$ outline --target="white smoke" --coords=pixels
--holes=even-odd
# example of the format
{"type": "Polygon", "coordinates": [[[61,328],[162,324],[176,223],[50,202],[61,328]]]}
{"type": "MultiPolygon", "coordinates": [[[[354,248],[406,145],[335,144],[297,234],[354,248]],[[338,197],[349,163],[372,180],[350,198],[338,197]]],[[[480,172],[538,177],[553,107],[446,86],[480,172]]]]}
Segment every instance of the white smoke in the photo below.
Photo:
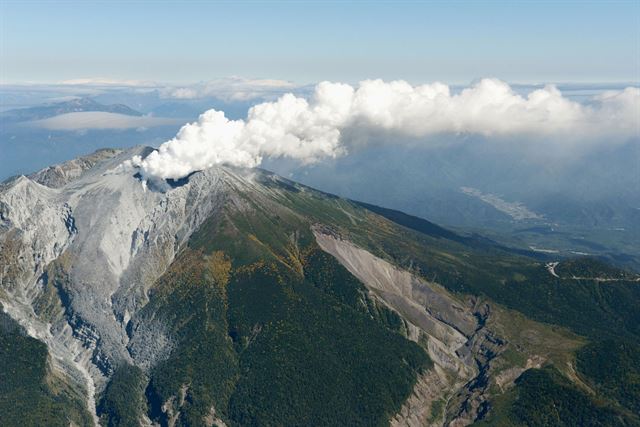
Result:
{"type": "Polygon", "coordinates": [[[347,128],[373,130],[378,129],[416,137],[447,133],[465,133],[492,136],[524,135],[545,137],[554,136],[572,140],[601,138],[626,139],[640,136],[640,89],[632,87],[619,91],[605,93],[584,104],[567,99],[553,85],[533,91],[525,97],[515,93],[507,83],[493,79],[485,79],[455,95],[446,84],[438,83],[413,86],[403,81],[366,80],[360,83],[357,89],[347,84],[324,82],[317,85],[310,101],[290,94],[283,95],[276,101],[256,105],[249,110],[246,120],[228,120],[221,111],[210,110],[201,115],[198,121],[183,126],[175,138],[161,145],[159,149],[144,159],[137,157],[132,160],[146,178],[180,178],[192,172],[223,163],[239,166],[252,167],[259,165],[265,156],[294,158],[308,164],[326,157],[335,157],[346,152],[340,133],[347,128]]]}

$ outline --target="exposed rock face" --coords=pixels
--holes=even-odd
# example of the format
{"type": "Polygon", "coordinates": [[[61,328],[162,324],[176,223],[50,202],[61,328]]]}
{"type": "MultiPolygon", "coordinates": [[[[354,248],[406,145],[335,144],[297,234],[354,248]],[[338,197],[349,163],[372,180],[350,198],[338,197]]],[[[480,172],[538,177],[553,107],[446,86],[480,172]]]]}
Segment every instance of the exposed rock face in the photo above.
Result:
{"type": "MultiPolygon", "coordinates": [[[[307,217],[280,204],[287,199],[281,189],[292,185],[270,173],[215,167],[194,174],[183,180],[145,185],[133,169],[124,162],[135,155],[147,155],[149,148],[136,148],[128,151],[104,150],[87,157],[49,168],[27,177],[18,177],[0,185],[0,306],[32,336],[46,342],[52,357],[52,366],[69,379],[87,398],[87,406],[95,412],[95,397],[118,366],[125,363],[137,366],[146,373],[169,355],[176,344],[160,319],[136,315],[148,303],[148,290],[168,268],[191,236],[205,221],[216,220],[218,216],[251,213],[258,206],[271,213],[285,210],[301,217],[304,228],[308,226],[307,217]]],[[[492,315],[490,305],[474,299],[460,300],[437,284],[429,282],[330,232],[331,224],[312,228],[316,241],[323,250],[334,257],[352,274],[364,283],[373,299],[398,313],[403,320],[407,337],[424,347],[436,365],[418,377],[413,391],[400,410],[390,421],[393,426],[466,425],[471,423],[487,410],[487,393],[493,360],[506,346],[506,342],[487,326],[487,319],[492,315]]],[[[165,401],[164,411],[168,423],[180,416],[170,409],[185,402],[185,390],[173,401],[165,401]]],[[[506,370],[495,384],[507,388],[522,369],[506,370]]],[[[223,422],[213,406],[204,421],[208,425],[217,425],[223,422]]],[[[291,236],[291,250],[297,260],[300,256],[295,236],[291,236]]],[[[360,218],[344,210],[353,223],[360,218]]],[[[539,366],[541,361],[532,359],[532,366],[539,366]]]]}
{"type": "Polygon", "coordinates": [[[229,184],[237,185],[241,180],[231,171],[224,168],[212,168],[194,175],[183,185],[164,192],[148,190],[135,175],[135,171],[122,164],[136,154],[145,154],[149,149],[137,148],[123,152],[108,150],[38,172],[29,178],[23,176],[4,183],[0,189],[0,297],[5,311],[22,324],[29,333],[47,343],[54,358],[55,366],[77,381],[77,385],[86,389],[90,407],[94,407],[93,390],[102,387],[105,379],[121,362],[132,363],[146,369],[168,352],[171,346],[170,338],[164,335],[161,325],[150,324],[136,331],[135,339],[130,341],[127,326],[134,313],[147,302],[147,289],[166,269],[193,231],[219,207],[229,191],[229,184]]]}
{"type": "Polygon", "coordinates": [[[399,314],[408,324],[409,338],[419,342],[426,341],[426,348],[435,365],[434,369],[427,372],[418,379],[411,396],[391,421],[394,426],[415,426],[468,425],[477,419],[485,408],[486,397],[485,393],[489,384],[488,375],[491,361],[507,344],[484,326],[490,313],[490,306],[472,301],[464,303],[453,298],[446,290],[434,283],[430,283],[375,256],[369,252],[318,227],[314,229],[315,240],[323,250],[332,255],[355,276],[363,282],[374,296],[399,314]]]}
{"type": "Polygon", "coordinates": [[[484,326],[490,314],[490,306],[485,303],[478,303],[472,299],[469,303],[469,308],[478,320],[478,328],[469,338],[463,349],[457,354],[464,355],[466,360],[476,365],[478,369],[476,375],[459,390],[456,395],[451,398],[447,410],[447,421],[449,426],[466,426],[481,418],[488,411],[487,400],[487,392],[490,382],[490,373],[493,359],[505,349],[507,343],[488,328],[484,326]]]}
{"type": "Polygon", "coordinates": [[[86,171],[90,169],[98,163],[111,158],[121,152],[121,150],[109,149],[101,149],[89,155],[70,160],[61,164],[48,167],[29,176],[30,179],[38,183],[51,188],[60,188],[73,180],[77,179],[86,171]]]}
{"type": "Polygon", "coordinates": [[[438,412],[437,403],[442,396],[444,391],[451,386],[445,381],[446,373],[444,373],[438,364],[432,369],[427,371],[417,379],[416,384],[412,393],[398,413],[390,420],[390,426],[395,427],[407,426],[412,427],[437,426],[442,425],[442,415],[438,412]]]}

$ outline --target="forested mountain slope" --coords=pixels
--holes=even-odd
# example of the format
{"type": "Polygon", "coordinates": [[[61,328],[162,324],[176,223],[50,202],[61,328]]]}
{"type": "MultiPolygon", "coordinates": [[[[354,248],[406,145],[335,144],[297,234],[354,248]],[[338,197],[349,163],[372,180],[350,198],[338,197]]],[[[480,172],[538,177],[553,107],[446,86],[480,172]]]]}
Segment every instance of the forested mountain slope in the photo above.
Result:
{"type": "Polygon", "coordinates": [[[583,425],[586,414],[598,425],[637,425],[640,283],[637,276],[592,259],[546,259],[511,250],[478,237],[462,236],[421,219],[342,199],[284,179],[263,170],[214,167],[177,182],[145,183],[126,160],[150,150],[140,147],[129,151],[105,151],[96,156],[5,182],[0,189],[0,300],[3,306],[2,353],[0,412],[1,425],[18,425],[26,409],[14,402],[34,401],[27,424],[36,426],[45,415],[51,425],[227,425],[465,425],[476,422],[536,425],[583,425]],[[565,408],[550,418],[548,407],[565,408]]]}

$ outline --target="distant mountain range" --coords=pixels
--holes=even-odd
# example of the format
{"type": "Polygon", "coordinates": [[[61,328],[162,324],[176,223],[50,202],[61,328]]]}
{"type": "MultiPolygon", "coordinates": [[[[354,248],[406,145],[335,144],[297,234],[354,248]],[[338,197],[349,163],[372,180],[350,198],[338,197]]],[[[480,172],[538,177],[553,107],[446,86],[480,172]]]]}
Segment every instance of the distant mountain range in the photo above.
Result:
{"type": "Polygon", "coordinates": [[[45,119],[66,113],[81,112],[107,112],[121,114],[131,116],[142,116],[143,114],[123,104],[117,104],[105,105],[97,102],[91,98],[85,97],[62,102],[31,107],[8,110],[0,113],[0,121],[8,123],[13,123],[45,119]]]}
{"type": "Polygon", "coordinates": [[[174,136],[184,122],[179,119],[168,119],[161,116],[147,115],[122,104],[101,103],[92,98],[85,97],[62,102],[9,110],[0,113],[0,181],[17,174],[26,174],[54,163],[61,162],[90,153],[105,146],[117,148],[129,147],[141,144],[150,145],[158,145],[174,136]]]}

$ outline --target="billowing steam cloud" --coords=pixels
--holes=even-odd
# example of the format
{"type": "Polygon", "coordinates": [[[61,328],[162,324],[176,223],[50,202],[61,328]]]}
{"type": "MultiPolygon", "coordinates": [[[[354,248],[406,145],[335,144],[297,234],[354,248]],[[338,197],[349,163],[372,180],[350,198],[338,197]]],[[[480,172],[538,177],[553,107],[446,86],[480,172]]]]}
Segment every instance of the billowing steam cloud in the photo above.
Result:
{"type": "Polygon", "coordinates": [[[357,89],[345,84],[325,82],[318,84],[310,101],[288,93],[276,101],[259,104],[250,109],[246,120],[228,120],[221,111],[210,110],[201,115],[197,122],[183,126],[175,138],[163,144],[145,159],[134,158],[133,162],[146,178],[180,178],[192,172],[223,163],[249,167],[259,165],[265,156],[295,158],[306,164],[327,157],[336,157],[346,151],[340,134],[346,129],[379,129],[415,137],[446,133],[467,133],[491,136],[526,135],[537,136],[558,136],[571,139],[608,137],[622,139],[638,136],[640,123],[640,89],[631,87],[621,91],[603,93],[585,105],[566,99],[553,85],[534,91],[524,97],[514,92],[508,84],[494,79],[485,79],[457,94],[452,94],[448,86],[440,83],[413,86],[403,81],[386,82],[375,80],[362,81],[357,89]]]}

